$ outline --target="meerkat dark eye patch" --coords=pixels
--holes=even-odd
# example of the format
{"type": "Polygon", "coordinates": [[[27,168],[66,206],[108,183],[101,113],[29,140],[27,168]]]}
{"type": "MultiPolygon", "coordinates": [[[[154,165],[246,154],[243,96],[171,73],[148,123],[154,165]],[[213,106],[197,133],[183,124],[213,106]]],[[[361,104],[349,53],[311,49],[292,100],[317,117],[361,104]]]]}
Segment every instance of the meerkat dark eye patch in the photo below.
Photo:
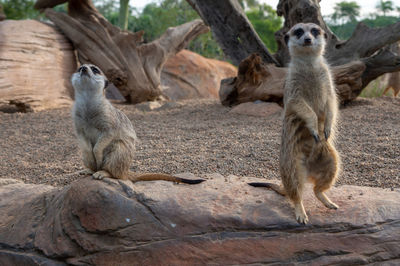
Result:
{"type": "Polygon", "coordinates": [[[297,28],[299,29],[294,30],[293,35],[295,35],[298,39],[304,34],[304,30],[301,28],[297,28]]]}
{"type": "Polygon", "coordinates": [[[316,28],[312,28],[311,30],[311,34],[316,38],[321,34],[321,31],[320,30],[316,28]]]}
{"type": "Polygon", "coordinates": [[[78,72],[80,72],[83,68],[83,66],[82,66],[78,68],[77,71],[78,72]]]}
{"type": "Polygon", "coordinates": [[[100,74],[101,73],[99,69],[97,67],[93,67],[92,65],[91,69],[94,74],[100,74]]]}

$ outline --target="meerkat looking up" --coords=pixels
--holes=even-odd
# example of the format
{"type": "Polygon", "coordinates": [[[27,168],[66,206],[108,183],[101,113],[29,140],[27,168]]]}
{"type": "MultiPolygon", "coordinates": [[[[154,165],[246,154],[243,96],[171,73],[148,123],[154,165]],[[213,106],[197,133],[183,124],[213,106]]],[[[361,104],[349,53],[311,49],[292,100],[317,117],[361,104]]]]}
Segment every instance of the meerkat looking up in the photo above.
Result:
{"type": "Polygon", "coordinates": [[[280,170],[283,187],[268,183],[250,183],[250,185],[258,187],[268,187],[280,194],[288,196],[294,205],[296,219],[299,223],[306,224],[308,220],[302,201],[302,192],[305,181],[310,181],[314,183],[314,194],[327,207],[333,209],[339,208],[323,193],[333,185],[338,174],[340,165],[339,156],[334,146],[335,128],[337,119],[338,105],[336,93],[332,78],[330,69],[323,56],[325,45],[326,34],[318,25],[311,23],[299,23],[292,27],[285,37],[291,57],[285,84],[284,101],[284,112],[281,141],[280,156],[280,170]]]}
{"type": "Polygon", "coordinates": [[[164,180],[181,183],[195,184],[205,181],[201,179],[194,180],[181,178],[165,174],[152,173],[146,174],[135,174],[129,170],[131,164],[134,158],[135,146],[137,139],[135,131],[131,122],[124,113],[114,107],[105,97],[104,91],[108,82],[105,76],[99,68],[93,65],[87,64],[81,66],[71,78],[75,93],[75,100],[72,112],[78,143],[81,150],[84,165],[87,169],[82,172],[84,174],[93,174],[93,178],[97,179],[101,179],[105,177],[110,177],[118,179],[127,179],[134,181],[164,180]]]}

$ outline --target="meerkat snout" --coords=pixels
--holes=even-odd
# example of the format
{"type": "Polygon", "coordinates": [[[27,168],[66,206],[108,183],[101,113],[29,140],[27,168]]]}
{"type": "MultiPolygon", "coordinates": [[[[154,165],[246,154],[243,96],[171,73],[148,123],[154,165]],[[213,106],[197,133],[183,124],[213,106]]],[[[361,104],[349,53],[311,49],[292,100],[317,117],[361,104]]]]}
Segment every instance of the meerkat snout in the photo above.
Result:
{"type": "Polygon", "coordinates": [[[312,42],[311,38],[308,37],[304,39],[304,45],[307,46],[312,44],[312,42]]]}
{"type": "Polygon", "coordinates": [[[84,64],[78,68],[76,72],[72,76],[71,81],[74,88],[76,92],[91,90],[96,91],[102,92],[108,85],[108,81],[106,77],[103,73],[97,66],[89,64],[84,64]]]}
{"type": "Polygon", "coordinates": [[[78,73],[79,72],[81,76],[86,74],[87,75],[88,75],[88,71],[86,66],[82,66],[78,69],[78,73]]]}

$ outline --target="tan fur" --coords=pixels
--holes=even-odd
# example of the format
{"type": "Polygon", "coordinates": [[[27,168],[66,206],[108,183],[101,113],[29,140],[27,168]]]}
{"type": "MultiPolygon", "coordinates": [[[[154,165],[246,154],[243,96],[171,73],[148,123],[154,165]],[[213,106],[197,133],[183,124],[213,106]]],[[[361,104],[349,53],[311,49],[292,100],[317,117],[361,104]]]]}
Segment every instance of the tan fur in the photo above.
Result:
{"type": "Polygon", "coordinates": [[[82,156],[83,162],[86,168],[81,174],[93,174],[93,178],[100,179],[107,177],[137,181],[163,180],[181,183],[196,184],[205,181],[201,179],[193,180],[181,178],[165,174],[152,173],[148,174],[135,174],[129,170],[131,164],[134,158],[135,146],[137,139],[132,123],[121,111],[113,107],[111,103],[104,96],[104,91],[107,81],[103,73],[95,65],[82,65],[72,77],[72,82],[75,93],[75,101],[72,114],[79,146],[82,151],[82,156]]]}
{"type": "Polygon", "coordinates": [[[283,187],[265,185],[281,194],[285,194],[294,204],[296,220],[300,223],[305,224],[309,221],[302,202],[302,194],[304,183],[308,181],[314,182],[314,192],[317,198],[328,208],[337,209],[337,205],[330,201],[324,192],[330,188],[334,183],[339,171],[340,161],[339,156],[334,146],[338,106],[337,98],[329,67],[323,57],[325,45],[324,31],[318,26],[311,23],[305,24],[301,23],[296,25],[288,32],[289,48],[291,59],[285,84],[284,107],[284,112],[281,141],[280,158],[280,169],[283,187]],[[303,30],[304,34],[296,37],[296,31],[299,27],[303,30]],[[315,37],[311,32],[318,28],[319,34],[315,37]],[[311,39],[311,44],[305,45],[305,38],[311,39]]]}

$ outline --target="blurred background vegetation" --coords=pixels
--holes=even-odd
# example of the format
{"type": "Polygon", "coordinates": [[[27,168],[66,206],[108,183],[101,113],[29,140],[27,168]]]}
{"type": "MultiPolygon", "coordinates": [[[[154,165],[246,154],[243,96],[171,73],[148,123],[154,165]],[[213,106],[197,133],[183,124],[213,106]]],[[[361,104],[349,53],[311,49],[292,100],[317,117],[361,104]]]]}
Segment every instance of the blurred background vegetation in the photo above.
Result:
{"type": "MultiPolygon", "coordinates": [[[[145,31],[144,41],[149,42],[159,37],[169,27],[176,26],[200,17],[197,14],[185,0],[158,0],[145,6],[141,11],[129,6],[129,0],[93,0],[94,5],[111,23],[134,32],[141,30],[145,31]]],[[[336,3],[333,14],[324,17],[325,21],[334,33],[341,39],[348,39],[358,23],[362,22],[371,27],[382,27],[400,21],[400,7],[395,6],[391,0],[376,0],[376,11],[362,18],[360,17],[361,7],[354,1],[343,1],[336,3]]],[[[283,26],[283,19],[277,16],[276,11],[271,6],[261,3],[257,0],[238,0],[245,11],[248,18],[264,43],[273,54],[278,48],[273,34],[283,26]]],[[[0,0],[3,9],[8,19],[34,19],[45,20],[45,17],[33,8],[35,0],[0,0]]],[[[190,43],[188,49],[200,54],[206,57],[229,61],[225,56],[210,32],[198,37],[190,43]]],[[[383,90],[376,82],[370,84],[375,97],[383,90]]],[[[54,8],[60,12],[67,12],[67,5],[63,4],[54,8]]]]}
{"type": "MultiPolygon", "coordinates": [[[[129,0],[92,0],[95,6],[112,24],[126,28],[133,32],[145,30],[144,41],[149,42],[157,38],[169,27],[179,25],[200,17],[197,14],[185,0],[159,0],[147,5],[140,11],[129,6],[129,0]]],[[[336,3],[334,14],[323,17],[331,29],[340,39],[348,39],[354,30],[358,22],[363,22],[371,27],[379,27],[388,25],[400,21],[399,16],[389,16],[388,13],[398,12],[400,16],[400,7],[395,7],[392,1],[377,0],[376,8],[376,12],[365,18],[360,19],[360,6],[354,1],[344,1],[336,3]]],[[[238,0],[244,9],[248,18],[264,43],[272,53],[277,50],[277,45],[275,41],[274,34],[283,24],[283,19],[277,16],[276,11],[271,6],[261,3],[256,0],[238,0]]],[[[33,8],[35,0],[0,0],[0,2],[8,19],[46,19],[38,11],[33,8]]],[[[189,49],[206,57],[224,60],[228,60],[213,38],[211,32],[200,36],[189,44],[189,49]]],[[[65,3],[56,7],[56,11],[67,12],[67,7],[65,3]]]]}

